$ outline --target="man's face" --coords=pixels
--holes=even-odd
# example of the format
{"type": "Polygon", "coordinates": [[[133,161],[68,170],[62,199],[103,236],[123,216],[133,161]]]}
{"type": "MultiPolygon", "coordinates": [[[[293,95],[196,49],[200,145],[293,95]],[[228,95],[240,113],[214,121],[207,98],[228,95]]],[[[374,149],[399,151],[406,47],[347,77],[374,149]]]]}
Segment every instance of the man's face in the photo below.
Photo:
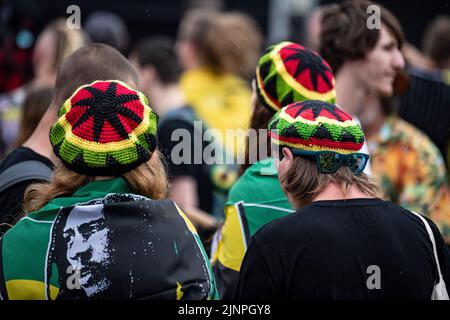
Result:
{"type": "Polygon", "coordinates": [[[402,53],[398,47],[398,43],[396,39],[388,30],[388,28],[383,25],[382,26],[379,39],[374,49],[367,54],[366,58],[355,63],[355,74],[359,79],[360,83],[365,86],[368,92],[387,97],[393,96],[393,85],[396,74],[399,70],[404,68],[405,63],[402,53]]]}
{"type": "MultiPolygon", "coordinates": [[[[153,68],[140,66],[138,59],[136,55],[132,55],[129,59],[130,62],[136,70],[138,74],[140,82],[139,84],[139,90],[143,92],[146,95],[148,95],[149,88],[152,87],[155,81],[155,73],[153,68]]],[[[137,86],[132,87],[134,88],[138,88],[137,86]]]]}
{"type": "Polygon", "coordinates": [[[108,248],[109,244],[109,231],[104,222],[105,219],[102,212],[102,206],[98,204],[98,210],[93,210],[91,205],[89,211],[83,210],[83,207],[78,207],[71,211],[63,231],[63,235],[67,245],[67,261],[73,266],[79,268],[80,275],[79,282],[88,296],[104,290],[108,285],[107,281],[101,277],[102,273],[108,266],[110,257],[108,248]]]}

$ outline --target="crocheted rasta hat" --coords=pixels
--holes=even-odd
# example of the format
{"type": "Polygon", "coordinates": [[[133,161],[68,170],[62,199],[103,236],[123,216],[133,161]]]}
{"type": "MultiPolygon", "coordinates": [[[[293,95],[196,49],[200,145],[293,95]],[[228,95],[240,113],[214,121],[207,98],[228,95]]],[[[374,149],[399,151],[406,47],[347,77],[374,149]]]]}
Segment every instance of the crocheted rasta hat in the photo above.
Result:
{"type": "Polygon", "coordinates": [[[296,150],[307,151],[332,151],[343,154],[357,153],[362,147],[364,143],[364,134],[360,126],[353,120],[351,116],[335,105],[327,102],[315,100],[310,100],[291,104],[281,109],[273,118],[269,124],[270,135],[273,143],[296,150]]]}
{"type": "Polygon", "coordinates": [[[274,113],[281,109],[282,107],[295,102],[309,100],[321,100],[333,103],[335,102],[336,95],[334,87],[334,79],[332,71],[328,63],[324,60],[315,52],[298,44],[290,42],[283,42],[276,45],[269,47],[265,53],[260,58],[256,71],[256,86],[259,99],[263,105],[274,113]]]}
{"type": "Polygon", "coordinates": [[[147,98],[140,92],[131,88],[126,84],[117,80],[109,80],[105,81],[96,81],[90,84],[79,87],[70,98],[65,101],[59,112],[59,118],[50,131],[50,139],[55,155],[70,169],[78,173],[92,176],[107,175],[116,175],[132,170],[149,159],[157,144],[156,132],[157,126],[157,116],[148,105],[147,98]]]}

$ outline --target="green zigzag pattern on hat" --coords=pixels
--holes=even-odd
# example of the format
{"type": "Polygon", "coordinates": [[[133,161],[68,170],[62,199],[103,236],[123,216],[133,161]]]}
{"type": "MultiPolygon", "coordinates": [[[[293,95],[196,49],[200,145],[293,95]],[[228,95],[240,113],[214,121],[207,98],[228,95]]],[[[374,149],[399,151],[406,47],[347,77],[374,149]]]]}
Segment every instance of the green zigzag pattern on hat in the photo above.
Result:
{"type": "Polygon", "coordinates": [[[325,123],[311,124],[298,121],[291,123],[284,119],[275,117],[275,119],[270,124],[270,129],[275,129],[278,135],[289,137],[299,137],[306,140],[312,137],[323,139],[326,138],[335,141],[347,141],[359,143],[364,141],[364,135],[358,125],[343,127],[338,125],[325,123]],[[324,130],[320,129],[322,125],[326,129],[324,130]],[[317,134],[319,130],[321,134],[317,134]]]}
{"type": "Polygon", "coordinates": [[[102,151],[92,151],[84,149],[70,142],[65,139],[66,134],[62,125],[58,123],[54,125],[51,131],[50,138],[51,142],[54,147],[62,157],[66,163],[71,164],[77,163],[82,165],[86,165],[93,168],[97,167],[100,168],[107,166],[109,162],[115,162],[121,165],[128,165],[138,160],[140,156],[138,153],[148,153],[148,150],[154,150],[156,147],[156,141],[154,137],[156,134],[156,123],[157,115],[150,111],[149,118],[150,125],[147,131],[137,137],[138,142],[132,147],[115,151],[108,150],[102,151]]]}

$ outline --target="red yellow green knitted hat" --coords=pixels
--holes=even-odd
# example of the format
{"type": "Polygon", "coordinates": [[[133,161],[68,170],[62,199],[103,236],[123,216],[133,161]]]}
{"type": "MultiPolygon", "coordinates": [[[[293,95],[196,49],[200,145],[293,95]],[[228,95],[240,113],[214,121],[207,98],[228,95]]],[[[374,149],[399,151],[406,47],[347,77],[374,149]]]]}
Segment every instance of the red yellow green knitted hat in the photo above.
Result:
{"type": "Polygon", "coordinates": [[[92,176],[107,175],[115,175],[132,170],[149,159],[157,144],[156,132],[157,128],[157,116],[148,105],[147,98],[140,92],[131,88],[126,84],[117,80],[109,80],[105,81],[96,81],[90,84],[79,87],[70,98],[65,101],[59,112],[59,118],[50,131],[50,140],[55,154],[70,169],[78,173],[92,176]]]}
{"type": "Polygon", "coordinates": [[[256,82],[257,92],[261,103],[271,111],[276,112],[284,106],[296,102],[308,100],[320,100],[334,103],[336,96],[334,85],[334,79],[332,71],[328,63],[324,60],[315,52],[298,44],[290,42],[282,42],[277,45],[269,47],[265,53],[260,58],[256,72],[256,82]]]}
{"type": "Polygon", "coordinates": [[[362,147],[364,143],[364,134],[360,126],[353,120],[351,116],[335,105],[327,102],[315,100],[310,100],[291,104],[281,109],[273,118],[269,124],[270,135],[273,143],[296,150],[317,152],[315,151],[333,151],[342,154],[346,154],[357,153],[362,147]]]}

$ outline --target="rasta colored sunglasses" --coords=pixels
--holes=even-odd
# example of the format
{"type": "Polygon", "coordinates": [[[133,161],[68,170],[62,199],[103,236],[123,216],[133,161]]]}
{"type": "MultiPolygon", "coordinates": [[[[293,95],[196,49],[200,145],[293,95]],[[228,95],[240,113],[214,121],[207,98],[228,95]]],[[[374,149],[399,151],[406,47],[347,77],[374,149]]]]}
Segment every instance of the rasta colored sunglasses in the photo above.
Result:
{"type": "Polygon", "coordinates": [[[357,175],[363,172],[363,171],[366,166],[369,159],[369,155],[363,153],[341,154],[336,152],[330,151],[312,151],[292,150],[293,155],[302,157],[311,160],[315,160],[320,172],[323,173],[333,173],[337,171],[339,167],[344,165],[348,167],[353,173],[357,175]]]}

